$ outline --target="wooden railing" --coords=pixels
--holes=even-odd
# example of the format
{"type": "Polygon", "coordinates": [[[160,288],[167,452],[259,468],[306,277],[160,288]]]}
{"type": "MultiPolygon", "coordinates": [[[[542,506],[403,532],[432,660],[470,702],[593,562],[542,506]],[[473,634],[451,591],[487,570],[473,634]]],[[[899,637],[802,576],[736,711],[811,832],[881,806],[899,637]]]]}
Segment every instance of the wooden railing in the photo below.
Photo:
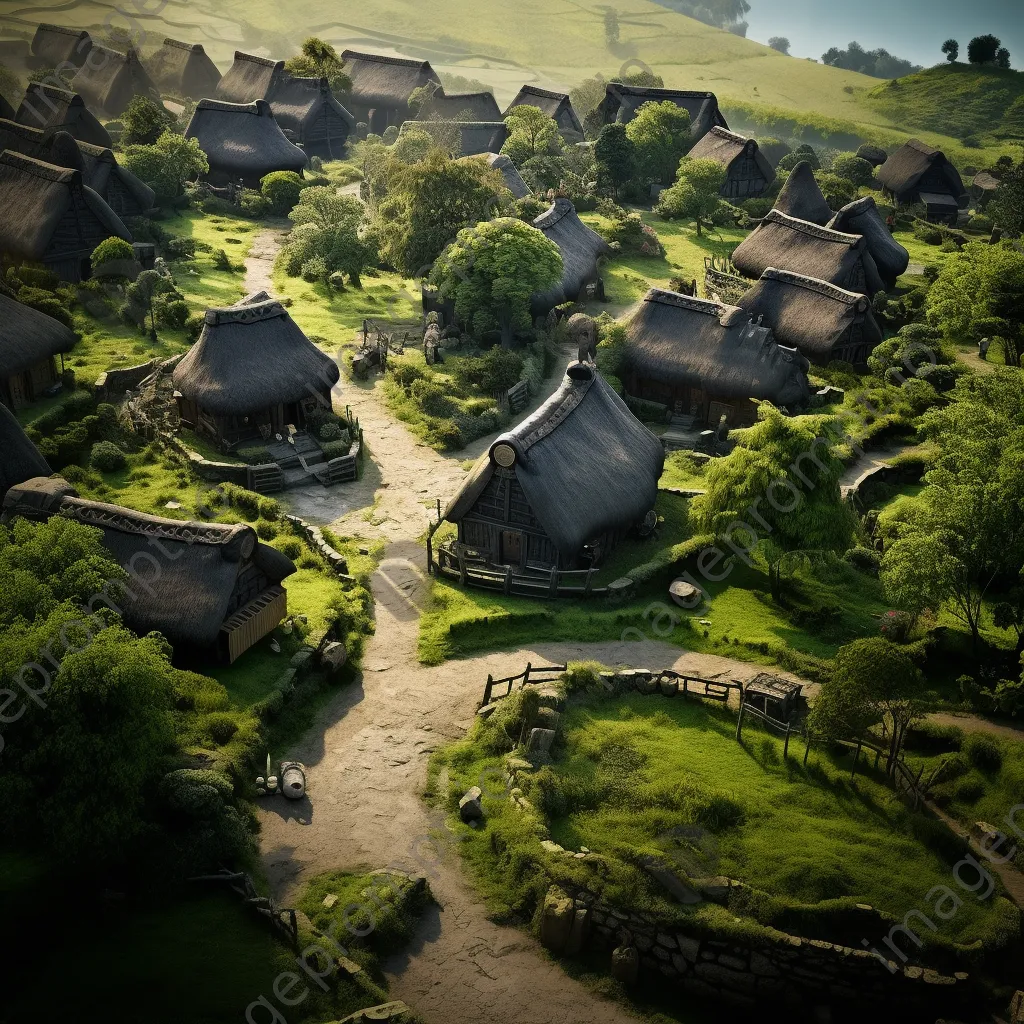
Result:
{"type": "Polygon", "coordinates": [[[499,591],[509,595],[548,599],[563,597],[603,596],[608,592],[606,587],[595,587],[592,582],[596,571],[592,568],[584,570],[517,570],[511,566],[499,566],[469,558],[460,550],[447,546],[438,547],[436,563],[433,559],[432,549],[428,547],[428,557],[439,574],[458,580],[461,584],[499,591]]]}
{"type": "Polygon", "coordinates": [[[553,665],[533,667],[531,663],[527,663],[526,669],[521,674],[495,680],[489,673],[485,686],[484,695],[479,707],[485,707],[493,701],[511,695],[517,681],[521,690],[527,685],[534,685],[558,680],[567,669],[566,665],[553,665]],[[505,687],[504,692],[494,696],[494,690],[501,687],[505,687]]]}

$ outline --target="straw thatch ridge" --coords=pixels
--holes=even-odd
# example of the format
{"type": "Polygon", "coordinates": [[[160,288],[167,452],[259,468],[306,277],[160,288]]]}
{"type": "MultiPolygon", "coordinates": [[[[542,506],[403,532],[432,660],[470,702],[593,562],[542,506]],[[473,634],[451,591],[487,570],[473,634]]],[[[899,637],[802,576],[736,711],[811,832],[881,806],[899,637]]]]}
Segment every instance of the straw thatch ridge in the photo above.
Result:
{"type": "Polygon", "coordinates": [[[215,92],[215,98],[229,103],[250,103],[260,99],[267,99],[284,72],[284,62],[260,57],[240,51],[235,51],[232,65],[220,80],[215,92]]]}
{"type": "Polygon", "coordinates": [[[901,203],[914,202],[921,191],[952,196],[959,202],[966,193],[960,174],[941,152],[916,139],[911,139],[886,159],[876,172],[878,182],[901,203]]]}
{"type": "Polygon", "coordinates": [[[5,378],[22,372],[61,353],[70,352],[76,341],[76,335],[63,324],[55,319],[12,298],[0,293],[0,378],[5,378]]]}
{"type": "Polygon", "coordinates": [[[279,301],[269,300],[207,311],[201,336],[173,371],[174,387],[184,398],[217,415],[246,415],[282,404],[293,403],[329,389],[341,377],[337,364],[310,342],[279,301]]]}
{"type": "Polygon", "coordinates": [[[214,95],[222,77],[220,70],[207,54],[202,44],[191,44],[168,37],[164,39],[161,47],[146,60],[147,69],[152,79],[165,93],[196,100],[214,95]]]}
{"type": "Polygon", "coordinates": [[[346,104],[358,120],[368,122],[371,131],[381,133],[388,125],[399,125],[411,116],[408,104],[409,96],[417,89],[431,83],[440,87],[442,82],[428,61],[389,57],[346,49],[342,54],[345,72],[353,83],[346,104]]]}
{"type": "Polygon", "coordinates": [[[732,261],[742,275],[757,280],[768,267],[774,267],[828,282],[871,297],[884,288],[884,283],[869,251],[865,237],[832,230],[785,214],[773,208],[759,225],[733,252],[732,261]]]}
{"type": "Polygon", "coordinates": [[[144,68],[135,49],[130,47],[125,54],[103,46],[94,45],[89,60],[76,74],[70,84],[94,110],[103,112],[112,117],[119,117],[136,96],[145,96],[160,105],[160,92],[144,68]]]}
{"type": "Polygon", "coordinates": [[[445,519],[458,523],[473,507],[498,467],[493,454],[500,445],[515,451],[514,472],[537,520],[560,554],[567,557],[579,553],[588,542],[609,531],[624,530],[638,522],[654,507],[664,460],[663,447],[591,365],[570,362],[561,386],[541,407],[514,428],[498,437],[478,462],[445,512],[445,519]]]}
{"type": "Polygon", "coordinates": [[[585,285],[599,279],[599,259],[611,253],[610,246],[599,234],[581,221],[571,200],[559,196],[550,208],[535,219],[533,225],[558,246],[563,262],[563,274],[561,282],[552,291],[533,297],[534,312],[541,312],[567,301],[575,301],[585,285]]]}
{"type": "Polygon", "coordinates": [[[79,141],[105,148],[112,147],[112,140],[106,129],[88,109],[83,98],[79,95],[70,91],[41,83],[29,83],[24,96],[14,118],[17,122],[41,129],[62,128],[79,141]]]}
{"type": "Polygon", "coordinates": [[[694,159],[711,159],[727,170],[727,177],[722,187],[722,195],[753,197],[760,195],[775,180],[775,169],[760,150],[756,141],[716,125],[690,149],[688,156],[694,159]]]}
{"type": "Polygon", "coordinates": [[[739,301],[739,306],[772,330],[777,341],[788,347],[795,348],[813,363],[824,365],[835,358],[862,364],[883,336],[866,296],[843,289],[826,282],[768,267],[757,282],[739,301]]]}
{"type": "Polygon", "coordinates": [[[793,168],[774,205],[775,209],[791,217],[811,222],[823,226],[828,224],[833,214],[814,176],[813,170],[808,161],[800,161],[793,168]]]}
{"type": "Polygon", "coordinates": [[[770,401],[777,406],[798,407],[808,400],[810,392],[806,376],[807,359],[778,345],[769,328],[751,323],[748,314],[740,308],[652,287],[626,321],[627,342],[623,354],[622,376],[699,388],[707,395],[728,398],[754,398],[770,401]]]}
{"type": "Polygon", "coordinates": [[[211,178],[241,179],[255,188],[261,178],[272,171],[283,170],[302,171],[308,162],[306,154],[286,138],[273,116],[270,105],[263,99],[245,105],[205,99],[197,105],[185,134],[189,138],[195,138],[208,158],[211,178]]]}
{"type": "Polygon", "coordinates": [[[492,91],[449,94],[440,88],[435,90],[430,99],[422,104],[417,115],[417,120],[454,120],[470,122],[497,122],[503,120],[503,115],[492,91]]]}
{"type": "Polygon", "coordinates": [[[504,116],[508,116],[509,112],[516,106],[527,105],[536,107],[555,121],[561,129],[574,132],[583,135],[583,127],[568,94],[542,89],[526,83],[505,110],[504,116]]]}
{"type": "Polygon", "coordinates": [[[276,80],[268,100],[275,119],[283,130],[292,133],[296,141],[302,144],[308,154],[316,153],[330,157],[341,155],[341,150],[356,130],[355,118],[333,95],[327,78],[307,77],[294,77],[286,73],[276,80]]]}
{"type": "Polygon", "coordinates": [[[82,67],[93,46],[90,35],[87,31],[50,24],[42,23],[37,28],[31,44],[30,52],[34,66],[41,68],[53,68],[70,65],[82,67]]]}
{"type": "Polygon", "coordinates": [[[864,235],[868,249],[888,291],[894,287],[899,276],[906,272],[909,265],[909,251],[896,241],[881,216],[873,197],[864,196],[842,207],[828,223],[828,227],[834,230],[864,235]]]}
{"type": "Polygon", "coordinates": [[[15,487],[33,478],[50,476],[51,469],[33,442],[29,439],[12,411],[0,402],[0,449],[3,453],[3,457],[0,461],[0,501],[4,498],[10,488],[15,487]]]}
{"type": "Polygon", "coordinates": [[[691,134],[696,139],[702,138],[715,126],[728,129],[728,124],[719,107],[716,95],[712,92],[638,87],[609,82],[606,87],[606,94],[599,108],[602,113],[603,123],[627,123],[634,118],[638,110],[644,103],[669,101],[688,111],[691,121],[691,134]]]}

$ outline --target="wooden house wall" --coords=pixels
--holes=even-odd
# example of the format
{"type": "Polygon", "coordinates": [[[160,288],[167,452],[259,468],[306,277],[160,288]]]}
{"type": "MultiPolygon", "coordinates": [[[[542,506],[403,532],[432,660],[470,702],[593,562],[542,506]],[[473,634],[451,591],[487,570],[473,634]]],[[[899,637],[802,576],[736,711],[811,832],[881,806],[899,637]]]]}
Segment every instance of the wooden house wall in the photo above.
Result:
{"type": "Polygon", "coordinates": [[[703,384],[677,384],[654,378],[644,378],[632,373],[627,382],[627,392],[633,397],[666,405],[674,415],[694,415],[698,422],[716,426],[723,412],[727,417],[727,424],[732,427],[752,425],[756,420],[756,405],[747,397],[723,396],[703,384]]]}
{"type": "Polygon", "coordinates": [[[317,117],[304,127],[300,141],[307,154],[330,158],[340,156],[348,140],[348,123],[326,104],[321,109],[317,117]]]}
{"type": "Polygon", "coordinates": [[[0,378],[0,398],[8,408],[15,410],[42,398],[47,390],[57,382],[58,378],[55,359],[51,357],[6,378],[0,378]]]}
{"type": "Polygon", "coordinates": [[[230,663],[268,634],[283,620],[287,613],[287,592],[280,586],[275,584],[258,594],[256,598],[227,618],[221,627],[219,646],[223,657],[230,663]]]}
{"type": "Polygon", "coordinates": [[[756,198],[762,194],[769,184],[753,156],[744,154],[733,161],[727,169],[727,175],[722,194],[727,198],[756,198]]]}

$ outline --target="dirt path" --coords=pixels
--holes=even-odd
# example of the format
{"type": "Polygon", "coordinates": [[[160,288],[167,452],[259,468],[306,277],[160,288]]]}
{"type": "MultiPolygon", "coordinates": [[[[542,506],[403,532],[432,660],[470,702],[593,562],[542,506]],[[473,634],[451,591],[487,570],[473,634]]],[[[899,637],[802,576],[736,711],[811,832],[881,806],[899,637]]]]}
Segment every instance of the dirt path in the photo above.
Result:
{"type": "Polygon", "coordinates": [[[245,259],[245,274],[244,285],[246,296],[264,290],[272,293],[272,283],[271,278],[275,260],[288,230],[285,221],[281,225],[262,228],[254,236],[248,254],[245,259]]]}
{"type": "Polygon", "coordinates": [[[995,722],[969,713],[960,714],[954,713],[934,713],[927,716],[928,721],[938,725],[958,727],[966,733],[982,733],[1017,740],[1024,740],[1024,724],[1019,725],[995,722]]]}
{"type": "Polygon", "coordinates": [[[871,451],[867,451],[845,470],[840,479],[841,494],[844,498],[849,492],[854,491],[862,484],[863,480],[881,467],[890,465],[892,461],[906,446],[896,446],[871,451]]]}

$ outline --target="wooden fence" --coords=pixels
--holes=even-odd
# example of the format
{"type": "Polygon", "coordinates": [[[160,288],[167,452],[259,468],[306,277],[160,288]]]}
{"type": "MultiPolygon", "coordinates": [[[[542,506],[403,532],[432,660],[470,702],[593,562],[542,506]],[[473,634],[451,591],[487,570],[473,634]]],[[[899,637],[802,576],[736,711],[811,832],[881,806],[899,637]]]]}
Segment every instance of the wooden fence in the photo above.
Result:
{"type": "Polygon", "coordinates": [[[489,674],[485,686],[483,699],[479,707],[485,707],[493,701],[507,696],[512,693],[516,683],[520,683],[518,689],[523,689],[526,685],[557,681],[567,669],[566,665],[554,665],[533,667],[531,663],[527,663],[526,669],[520,674],[496,680],[489,674]],[[494,696],[494,688],[505,686],[505,692],[494,696]]]}
{"type": "Polygon", "coordinates": [[[497,392],[494,396],[499,406],[514,415],[522,411],[528,406],[530,398],[530,386],[528,380],[523,379],[508,389],[497,392]]]}
{"type": "Polygon", "coordinates": [[[294,949],[298,949],[298,929],[296,911],[291,908],[280,908],[271,897],[259,895],[251,878],[246,872],[234,872],[223,868],[219,874],[194,877],[189,881],[198,882],[213,882],[225,884],[234,892],[240,896],[245,904],[257,912],[269,925],[274,932],[294,949]]]}
{"type": "Polygon", "coordinates": [[[581,570],[517,571],[511,566],[495,566],[467,559],[463,553],[444,546],[438,548],[436,563],[433,558],[432,547],[428,545],[428,573],[432,572],[436,564],[437,573],[458,580],[461,584],[499,591],[509,595],[548,599],[563,597],[586,597],[607,595],[607,587],[593,586],[594,569],[581,570]]]}

